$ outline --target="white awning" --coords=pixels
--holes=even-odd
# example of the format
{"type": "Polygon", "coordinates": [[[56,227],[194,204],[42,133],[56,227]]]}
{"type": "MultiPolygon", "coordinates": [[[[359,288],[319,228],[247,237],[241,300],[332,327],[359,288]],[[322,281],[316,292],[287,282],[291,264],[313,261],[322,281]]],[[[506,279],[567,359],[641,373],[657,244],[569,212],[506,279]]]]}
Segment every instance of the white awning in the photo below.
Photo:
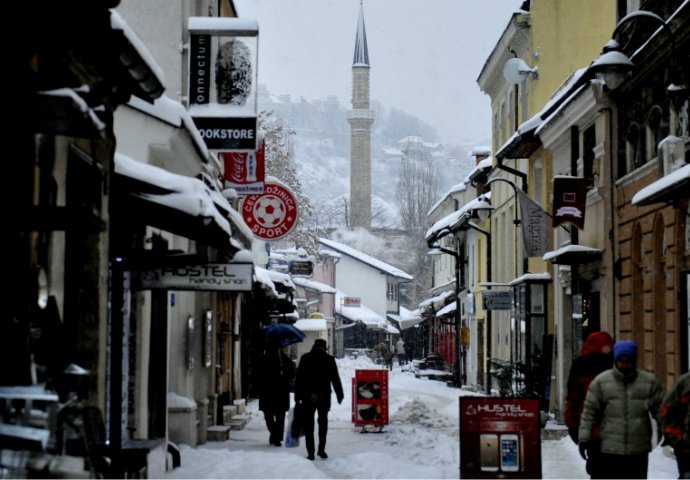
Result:
{"type": "Polygon", "coordinates": [[[403,330],[413,327],[423,322],[425,318],[421,316],[419,308],[418,309],[408,312],[406,316],[401,316],[399,320],[400,328],[403,330]]]}
{"type": "Polygon", "coordinates": [[[456,311],[457,307],[457,302],[455,301],[445,306],[436,313],[436,317],[440,317],[456,311]]]}
{"type": "Polygon", "coordinates": [[[300,277],[295,277],[291,279],[295,285],[305,288],[318,291],[320,293],[330,294],[334,294],[338,291],[329,285],[309,279],[300,277]]]}
{"type": "Polygon", "coordinates": [[[633,205],[642,206],[656,203],[672,201],[690,196],[690,162],[657,180],[641,190],[634,195],[631,202],[633,205]]]}
{"type": "Polygon", "coordinates": [[[605,250],[581,245],[567,245],[556,250],[548,252],[542,256],[544,261],[549,261],[554,264],[558,264],[575,265],[585,263],[594,259],[602,254],[605,250]]]}
{"type": "Polygon", "coordinates": [[[295,322],[294,326],[300,330],[304,332],[311,331],[327,331],[327,320],[323,319],[300,319],[295,322]]]}

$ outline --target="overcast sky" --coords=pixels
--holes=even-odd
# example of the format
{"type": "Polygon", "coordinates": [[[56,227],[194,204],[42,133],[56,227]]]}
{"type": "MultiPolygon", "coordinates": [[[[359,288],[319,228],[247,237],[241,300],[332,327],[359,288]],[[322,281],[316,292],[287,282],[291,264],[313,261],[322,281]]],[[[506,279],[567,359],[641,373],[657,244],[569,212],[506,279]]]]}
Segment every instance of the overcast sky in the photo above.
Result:
{"type": "MultiPolygon", "coordinates": [[[[441,141],[447,144],[475,144],[489,141],[491,129],[490,98],[481,92],[476,81],[485,61],[505,28],[513,12],[521,6],[523,0],[364,0],[364,12],[371,69],[371,98],[379,101],[387,108],[398,108],[417,116],[437,129],[441,141]]],[[[259,23],[259,82],[267,85],[272,94],[287,93],[312,99],[323,99],[334,94],[345,108],[350,108],[353,53],[360,0],[234,0],[240,17],[256,19],[259,23]]]]}

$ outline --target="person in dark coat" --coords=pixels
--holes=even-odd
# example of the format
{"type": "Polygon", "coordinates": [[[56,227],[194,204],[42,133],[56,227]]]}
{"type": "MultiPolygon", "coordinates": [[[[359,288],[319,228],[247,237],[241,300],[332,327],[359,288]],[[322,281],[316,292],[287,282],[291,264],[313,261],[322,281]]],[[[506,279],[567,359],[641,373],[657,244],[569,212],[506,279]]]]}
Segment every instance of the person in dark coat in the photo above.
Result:
{"type": "Polygon", "coordinates": [[[680,479],[690,479],[690,372],[686,372],[675,381],[665,396],[661,411],[661,425],[665,443],[673,448],[678,468],[680,479]]]}
{"type": "Polygon", "coordinates": [[[629,339],[614,343],[614,366],[596,376],[590,385],[586,396],[578,432],[580,454],[586,460],[589,454],[595,425],[600,427],[600,452],[601,478],[618,479],[647,479],[648,463],[648,456],[653,447],[652,442],[655,433],[652,419],[658,423],[663,397],[663,390],[660,382],[652,373],[637,367],[637,344],[629,339]]]}
{"type": "Polygon", "coordinates": [[[277,340],[270,340],[263,353],[259,367],[259,409],[264,412],[264,417],[269,433],[269,444],[280,447],[284,432],[285,416],[290,407],[290,394],[295,376],[295,368],[293,362],[280,346],[277,340]]]}
{"type": "Polygon", "coordinates": [[[299,403],[300,413],[307,451],[309,460],[314,460],[315,447],[314,436],[314,416],[317,412],[318,431],[319,441],[317,454],[324,459],[328,458],[325,448],[328,426],[328,414],[331,404],[331,394],[334,390],[338,403],[342,403],[344,396],[343,389],[335,359],[327,350],[327,342],[323,339],[316,339],[311,350],[302,355],[297,370],[295,389],[295,399],[299,403]]]}
{"type": "MultiPolygon", "coordinates": [[[[592,332],[587,338],[578,356],[573,362],[570,369],[567,386],[565,417],[565,422],[571,439],[578,445],[578,431],[584,402],[590,383],[597,375],[613,366],[613,350],[614,340],[608,332],[592,332]]],[[[586,461],[586,471],[593,478],[602,478],[599,463],[600,453],[597,448],[600,442],[599,427],[595,426],[592,436],[588,457],[586,461]]]]}

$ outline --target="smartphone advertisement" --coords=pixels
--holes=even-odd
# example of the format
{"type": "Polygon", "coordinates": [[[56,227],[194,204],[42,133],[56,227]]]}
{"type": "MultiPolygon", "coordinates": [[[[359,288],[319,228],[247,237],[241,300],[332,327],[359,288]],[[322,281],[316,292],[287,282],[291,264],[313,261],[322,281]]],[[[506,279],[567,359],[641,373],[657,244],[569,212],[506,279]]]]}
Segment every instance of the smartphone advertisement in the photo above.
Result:
{"type": "Polygon", "coordinates": [[[541,449],[538,401],[534,399],[467,397],[460,397],[460,417],[461,429],[460,442],[460,478],[541,478],[541,449]]]}

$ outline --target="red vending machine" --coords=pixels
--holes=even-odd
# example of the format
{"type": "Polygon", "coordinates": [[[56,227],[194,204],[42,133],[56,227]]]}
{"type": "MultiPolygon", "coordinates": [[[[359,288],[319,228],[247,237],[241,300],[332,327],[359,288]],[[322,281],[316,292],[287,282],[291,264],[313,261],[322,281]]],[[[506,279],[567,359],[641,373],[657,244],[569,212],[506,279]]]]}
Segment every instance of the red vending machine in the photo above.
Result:
{"type": "Polygon", "coordinates": [[[380,432],[383,430],[383,426],[389,424],[388,409],[388,370],[380,369],[374,370],[355,370],[355,376],[352,381],[352,419],[355,426],[362,427],[362,432],[368,432],[367,427],[372,426],[380,432]]]}

